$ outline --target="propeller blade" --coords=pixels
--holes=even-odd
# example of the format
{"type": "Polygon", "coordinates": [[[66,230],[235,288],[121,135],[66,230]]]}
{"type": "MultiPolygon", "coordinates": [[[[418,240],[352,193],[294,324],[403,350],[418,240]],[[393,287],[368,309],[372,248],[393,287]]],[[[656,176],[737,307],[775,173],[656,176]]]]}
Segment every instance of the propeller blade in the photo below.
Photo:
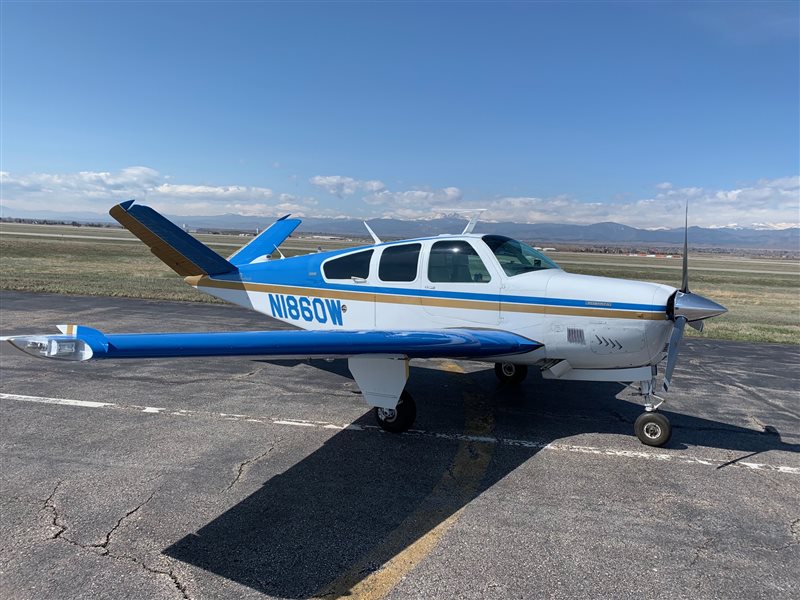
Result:
{"type": "Polygon", "coordinates": [[[689,322],[688,325],[699,332],[703,332],[704,330],[704,321],[695,321],[693,322],[689,322]]]}
{"type": "Polygon", "coordinates": [[[687,321],[685,317],[680,316],[675,319],[675,322],[669,343],[666,369],[664,374],[663,387],[664,391],[668,391],[671,383],[672,376],[676,363],[680,344],[687,321]]]}
{"type": "Polygon", "coordinates": [[[685,231],[683,255],[682,281],[681,290],[684,294],[689,292],[688,283],[688,201],[687,199],[685,211],[685,231]]]}

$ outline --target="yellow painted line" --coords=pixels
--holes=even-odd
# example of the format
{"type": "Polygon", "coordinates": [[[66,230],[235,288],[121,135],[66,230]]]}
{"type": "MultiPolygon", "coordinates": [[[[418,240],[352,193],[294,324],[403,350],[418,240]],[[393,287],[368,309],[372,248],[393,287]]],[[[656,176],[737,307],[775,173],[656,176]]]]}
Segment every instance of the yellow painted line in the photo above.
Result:
{"type": "MultiPolygon", "coordinates": [[[[475,496],[492,457],[495,444],[462,439],[450,467],[432,491],[411,514],[381,542],[363,557],[344,574],[318,593],[315,597],[337,598],[344,597],[360,600],[379,600],[389,594],[395,586],[433,552],[444,535],[458,520],[467,505],[475,496]],[[364,577],[374,563],[383,565],[377,570],[364,577]]],[[[495,426],[491,405],[480,394],[469,392],[464,394],[465,408],[465,435],[488,438],[495,426]]],[[[454,363],[450,363],[452,367],[461,368],[454,363]]]]}
{"type": "Polygon", "coordinates": [[[457,300],[441,298],[408,296],[370,292],[346,291],[266,284],[217,280],[202,276],[193,276],[184,278],[189,285],[200,288],[214,288],[271,293],[299,295],[314,297],[385,303],[474,310],[493,310],[493,311],[575,316],[586,316],[598,318],[612,318],[642,320],[667,320],[665,312],[630,311],[610,309],[555,306],[512,303],[497,301],[457,300]]]}

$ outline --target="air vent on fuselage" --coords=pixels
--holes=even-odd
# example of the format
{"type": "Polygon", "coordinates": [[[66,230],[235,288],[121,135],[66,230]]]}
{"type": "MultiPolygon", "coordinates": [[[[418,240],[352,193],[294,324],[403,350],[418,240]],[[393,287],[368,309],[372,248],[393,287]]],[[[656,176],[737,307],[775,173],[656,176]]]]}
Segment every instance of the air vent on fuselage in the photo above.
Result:
{"type": "Polygon", "coordinates": [[[567,328],[567,340],[569,343],[576,344],[585,345],[585,338],[583,329],[575,328],[567,328]]]}

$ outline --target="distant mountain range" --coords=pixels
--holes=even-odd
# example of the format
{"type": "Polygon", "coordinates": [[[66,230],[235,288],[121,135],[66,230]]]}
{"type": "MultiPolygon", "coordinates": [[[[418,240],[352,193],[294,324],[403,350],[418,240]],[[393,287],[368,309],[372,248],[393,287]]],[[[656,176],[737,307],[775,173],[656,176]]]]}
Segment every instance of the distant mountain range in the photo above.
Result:
{"type": "MultiPolygon", "coordinates": [[[[530,224],[510,222],[479,222],[475,231],[482,233],[497,233],[543,245],[562,243],[594,245],[623,245],[680,246],[683,242],[683,229],[640,229],[613,222],[606,222],[589,225],[578,225],[547,223],[530,224]]],[[[738,228],[703,228],[692,226],[689,232],[690,243],[693,247],[759,249],[800,251],[800,231],[799,227],[777,230],[738,228]]],[[[422,237],[447,233],[460,233],[466,224],[466,220],[457,216],[425,220],[372,219],[368,222],[379,237],[390,239],[422,237]]],[[[173,222],[194,229],[253,231],[267,227],[274,219],[270,218],[227,214],[203,217],[168,216],[173,222]]],[[[353,219],[305,218],[297,232],[366,237],[366,232],[362,220],[353,219]]],[[[2,217],[100,223],[113,221],[106,215],[83,213],[32,212],[7,209],[3,207],[2,217]]]]}

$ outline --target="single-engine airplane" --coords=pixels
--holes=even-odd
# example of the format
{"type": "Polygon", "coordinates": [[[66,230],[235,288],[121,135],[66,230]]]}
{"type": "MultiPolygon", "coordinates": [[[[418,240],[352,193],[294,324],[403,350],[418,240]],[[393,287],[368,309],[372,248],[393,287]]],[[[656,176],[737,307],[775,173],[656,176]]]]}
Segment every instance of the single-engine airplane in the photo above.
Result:
{"type": "Polygon", "coordinates": [[[17,348],[33,356],[68,360],[255,355],[282,358],[347,358],[351,374],[384,431],[408,431],[416,417],[415,402],[405,389],[410,358],[462,358],[492,363],[501,382],[519,383],[526,377],[529,365],[538,368],[545,379],[622,382],[634,386],[643,398],[646,411],[635,421],[635,434],[645,445],[662,446],[671,438],[669,419],[656,410],[665,401],[656,394],[657,366],[666,358],[662,388],[668,391],[686,324],[702,330],[703,320],[727,312],[724,307],[688,290],[688,206],[681,289],[659,284],[566,273],[544,254],[505,236],[473,233],[477,218],[472,218],[462,233],[383,243],[367,225],[375,244],[270,261],[270,257],[301,222],[285,215],[226,260],[152,209],[129,200],[111,208],[110,215],[148,246],[154,254],[196,289],[301,328],[294,331],[106,334],[81,325],[61,325],[61,335],[25,335],[5,338],[17,348]]]}

